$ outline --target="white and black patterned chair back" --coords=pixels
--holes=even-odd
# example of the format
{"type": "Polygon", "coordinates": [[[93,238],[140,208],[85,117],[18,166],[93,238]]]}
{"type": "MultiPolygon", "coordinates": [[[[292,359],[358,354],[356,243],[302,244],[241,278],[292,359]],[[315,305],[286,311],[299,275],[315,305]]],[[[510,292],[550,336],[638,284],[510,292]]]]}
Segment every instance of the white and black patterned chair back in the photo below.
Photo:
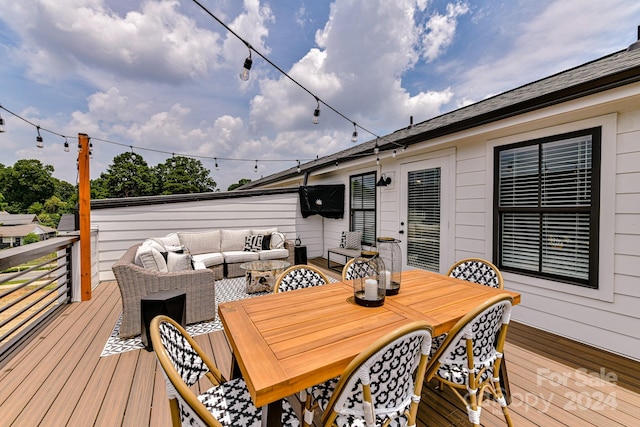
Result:
{"type": "MultiPolygon", "coordinates": [[[[186,385],[190,387],[196,383],[202,376],[210,371],[202,359],[193,348],[182,333],[172,324],[166,321],[160,321],[159,326],[160,336],[161,342],[174,367],[186,385]]],[[[163,372],[166,383],[168,397],[177,399],[180,413],[180,417],[183,425],[196,426],[207,426],[207,424],[190,406],[176,390],[163,367],[163,372]]]]}
{"type": "Polygon", "coordinates": [[[495,265],[485,260],[477,258],[469,258],[458,262],[451,267],[448,273],[448,276],[500,289],[503,289],[503,279],[501,274],[495,265]]]}
{"type": "Polygon", "coordinates": [[[367,263],[357,263],[355,258],[348,261],[343,269],[343,275],[342,273],[343,280],[350,280],[367,277],[373,276],[377,274],[371,267],[371,264],[367,263]]]}
{"type": "Polygon", "coordinates": [[[298,265],[287,268],[277,280],[274,287],[276,292],[283,292],[297,289],[323,285],[329,282],[328,278],[322,272],[311,266],[305,265],[298,265]]]}
{"type": "Polygon", "coordinates": [[[496,347],[498,334],[503,327],[509,323],[512,304],[510,298],[499,301],[478,313],[461,327],[451,340],[442,344],[446,346],[437,356],[440,366],[437,371],[438,377],[456,384],[468,384],[468,346],[472,347],[473,358],[472,363],[476,372],[482,372],[479,381],[483,381],[493,376],[493,366],[497,357],[502,357],[498,353],[496,347]]]}
{"type": "Polygon", "coordinates": [[[382,425],[387,419],[396,420],[392,425],[400,419],[404,421],[399,424],[405,426],[412,401],[415,405],[415,412],[420,399],[419,395],[423,380],[431,342],[430,327],[421,321],[420,326],[412,325],[412,330],[380,345],[380,341],[372,346],[379,348],[373,353],[365,351],[352,362],[350,375],[348,367],[336,388],[332,397],[333,409],[337,415],[334,422],[339,426],[357,426],[382,425]],[[370,398],[365,398],[370,393],[370,398]]]}

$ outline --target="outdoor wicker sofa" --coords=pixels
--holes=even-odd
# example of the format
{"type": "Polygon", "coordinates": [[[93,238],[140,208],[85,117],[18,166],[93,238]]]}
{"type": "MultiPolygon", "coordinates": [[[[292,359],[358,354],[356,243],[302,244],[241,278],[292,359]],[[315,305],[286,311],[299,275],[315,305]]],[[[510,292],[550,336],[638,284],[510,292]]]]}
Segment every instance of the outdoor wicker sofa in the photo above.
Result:
{"type": "Polygon", "coordinates": [[[186,291],[186,323],[190,324],[215,318],[215,274],[211,269],[188,270],[173,272],[163,272],[155,271],[139,266],[134,262],[137,250],[140,244],[130,247],[120,259],[113,264],[112,268],[121,293],[123,310],[119,336],[123,338],[138,335],[141,331],[141,299],[151,293],[160,291],[177,289],[186,291]]]}

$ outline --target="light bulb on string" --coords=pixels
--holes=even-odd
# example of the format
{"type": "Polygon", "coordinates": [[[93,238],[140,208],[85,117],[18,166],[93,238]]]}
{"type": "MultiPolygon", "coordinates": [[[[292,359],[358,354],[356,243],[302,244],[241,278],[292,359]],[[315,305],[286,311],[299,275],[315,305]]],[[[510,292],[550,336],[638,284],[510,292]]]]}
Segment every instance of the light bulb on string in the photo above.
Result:
{"type": "Polygon", "coordinates": [[[37,130],[36,143],[37,148],[44,148],[43,139],[40,133],[40,126],[37,126],[37,130]]]}
{"type": "Polygon", "coordinates": [[[241,72],[240,73],[240,79],[244,81],[248,81],[250,76],[250,72],[252,65],[251,49],[250,45],[246,44],[249,49],[249,55],[244,61],[243,68],[241,72]]]}
{"type": "Polygon", "coordinates": [[[172,153],[172,155],[171,166],[175,168],[176,166],[175,153],[172,153]]]}
{"type": "Polygon", "coordinates": [[[219,166],[217,160],[217,158],[214,158],[215,166],[215,170],[218,171],[219,171],[219,166]]]}
{"type": "Polygon", "coordinates": [[[255,160],[254,172],[257,173],[258,171],[258,160],[255,160]]]}
{"type": "Polygon", "coordinates": [[[4,126],[4,120],[1,116],[0,114],[0,133],[3,133],[5,131],[4,126]]]}
{"type": "Polygon", "coordinates": [[[301,171],[300,162],[301,161],[297,160],[297,173],[300,173],[301,171]]]}
{"type": "Polygon", "coordinates": [[[353,122],[354,128],[351,139],[351,142],[355,143],[356,142],[357,142],[358,137],[357,126],[355,122],[353,122]]]}
{"type": "Polygon", "coordinates": [[[91,142],[89,142],[89,158],[92,159],[93,159],[93,157],[92,150],[93,146],[91,142]]]}
{"type": "Polygon", "coordinates": [[[316,109],[314,111],[312,121],[313,124],[318,124],[319,120],[320,112],[320,107],[319,100],[316,96],[317,105],[316,109]]]}
{"type": "Polygon", "coordinates": [[[392,158],[396,158],[396,154],[397,155],[395,148],[392,153],[392,158]]]}
{"type": "Polygon", "coordinates": [[[64,137],[65,139],[64,146],[64,150],[65,152],[69,152],[70,150],[69,144],[67,139],[68,138],[64,137]]]}

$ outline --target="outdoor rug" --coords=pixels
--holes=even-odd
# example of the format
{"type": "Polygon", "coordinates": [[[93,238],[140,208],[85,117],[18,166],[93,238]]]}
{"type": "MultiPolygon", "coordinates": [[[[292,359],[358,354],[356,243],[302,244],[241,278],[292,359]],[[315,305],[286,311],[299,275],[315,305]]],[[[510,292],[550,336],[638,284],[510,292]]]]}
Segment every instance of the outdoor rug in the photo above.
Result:
{"type": "MultiPolygon", "coordinates": [[[[217,315],[217,311],[218,304],[225,302],[254,297],[267,294],[269,292],[264,292],[249,294],[245,293],[245,276],[235,278],[216,281],[215,301],[216,307],[216,319],[209,321],[187,325],[186,330],[192,336],[204,334],[224,329],[217,315]]],[[[102,352],[101,356],[107,356],[133,350],[145,348],[139,335],[125,340],[118,337],[122,316],[121,314],[102,352]]]]}
{"type": "MultiPolygon", "coordinates": [[[[216,318],[207,322],[203,322],[187,325],[186,330],[191,336],[195,336],[209,333],[223,329],[223,325],[217,315],[218,311],[217,307],[220,303],[247,298],[251,298],[267,294],[270,292],[263,292],[248,294],[245,291],[246,284],[244,276],[235,278],[216,281],[215,302],[216,318]]],[[[140,336],[124,339],[120,339],[118,335],[121,322],[121,315],[120,315],[100,356],[107,356],[144,348],[140,336]]],[[[330,282],[336,282],[334,278],[329,278],[330,282]]]]}

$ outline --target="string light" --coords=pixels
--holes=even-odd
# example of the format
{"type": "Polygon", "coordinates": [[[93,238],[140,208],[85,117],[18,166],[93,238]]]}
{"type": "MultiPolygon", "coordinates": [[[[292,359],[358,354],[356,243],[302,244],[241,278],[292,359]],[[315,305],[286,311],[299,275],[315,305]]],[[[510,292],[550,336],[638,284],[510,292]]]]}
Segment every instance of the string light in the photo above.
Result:
{"type": "Polygon", "coordinates": [[[319,100],[316,96],[317,105],[316,109],[314,111],[312,121],[313,124],[318,124],[319,120],[320,112],[320,105],[319,100]]]}
{"type": "Polygon", "coordinates": [[[215,164],[215,170],[218,171],[219,171],[219,166],[217,160],[217,158],[214,158],[215,164]]]}
{"type": "Polygon", "coordinates": [[[240,79],[244,81],[248,81],[250,76],[250,71],[252,66],[251,47],[248,43],[246,43],[247,47],[249,50],[249,56],[245,59],[244,63],[243,68],[240,74],[240,79]]]}
{"type": "Polygon", "coordinates": [[[64,151],[67,152],[71,151],[70,150],[69,144],[67,138],[65,137],[64,147],[64,151]]]}
{"type": "Polygon", "coordinates": [[[171,166],[174,167],[176,166],[175,153],[172,153],[172,157],[171,166]]]}
{"type": "Polygon", "coordinates": [[[297,173],[301,173],[301,169],[300,160],[297,160],[297,169],[296,167],[297,173]]]}
{"type": "Polygon", "coordinates": [[[352,142],[354,143],[357,142],[358,136],[357,127],[356,122],[353,122],[354,130],[352,134],[351,141],[352,142]]]}
{"type": "Polygon", "coordinates": [[[396,154],[397,155],[395,148],[392,153],[392,158],[396,158],[396,154]]]}
{"type": "Polygon", "coordinates": [[[1,115],[0,113],[0,133],[4,132],[5,131],[4,128],[4,120],[1,115]]]}
{"type": "Polygon", "coordinates": [[[254,172],[257,173],[258,171],[258,160],[255,160],[254,172]]]}
{"type": "Polygon", "coordinates": [[[36,144],[37,148],[44,148],[43,139],[40,133],[40,126],[37,126],[36,129],[37,129],[36,144]]]}

